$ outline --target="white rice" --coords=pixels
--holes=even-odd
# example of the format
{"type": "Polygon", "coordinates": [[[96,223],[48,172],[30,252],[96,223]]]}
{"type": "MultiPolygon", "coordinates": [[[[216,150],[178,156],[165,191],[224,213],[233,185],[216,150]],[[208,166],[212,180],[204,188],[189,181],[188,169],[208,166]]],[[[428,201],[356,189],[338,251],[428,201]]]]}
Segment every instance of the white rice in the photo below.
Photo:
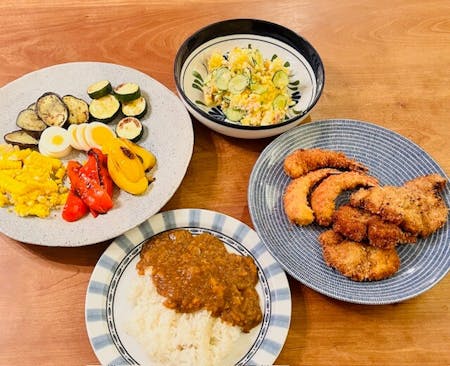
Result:
{"type": "Polygon", "coordinates": [[[158,294],[149,274],[139,276],[136,285],[132,288],[130,300],[133,308],[130,321],[127,328],[128,333],[136,339],[145,350],[149,358],[156,365],[218,365],[233,364],[229,357],[238,339],[242,333],[239,327],[230,325],[223,322],[218,318],[214,318],[205,310],[194,313],[177,313],[163,305],[164,297],[158,294]],[[225,358],[229,362],[224,362],[225,358]]]}

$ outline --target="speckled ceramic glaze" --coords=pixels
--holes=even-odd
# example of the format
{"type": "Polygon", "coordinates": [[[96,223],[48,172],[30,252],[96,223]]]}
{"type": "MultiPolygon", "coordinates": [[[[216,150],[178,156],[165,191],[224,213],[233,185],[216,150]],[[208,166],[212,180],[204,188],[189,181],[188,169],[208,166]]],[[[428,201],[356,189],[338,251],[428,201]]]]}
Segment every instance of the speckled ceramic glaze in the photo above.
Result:
{"type": "Polygon", "coordinates": [[[299,124],[308,114],[317,102],[322,92],[324,84],[324,70],[322,62],[316,50],[303,38],[285,27],[265,21],[252,19],[233,19],[209,25],[195,33],[182,44],[176,56],[174,71],[177,90],[183,102],[193,116],[199,121],[215,131],[230,136],[241,138],[260,138],[278,135],[299,124]],[[288,64],[291,71],[288,88],[294,103],[289,109],[285,120],[277,124],[268,126],[246,126],[227,120],[219,107],[208,107],[202,103],[203,97],[203,81],[207,76],[206,62],[212,52],[221,50],[224,54],[235,47],[259,49],[265,59],[270,59],[275,55],[279,56],[288,64]]]}
{"type": "MultiPolygon", "coordinates": [[[[378,178],[382,185],[401,185],[406,181],[422,175],[437,173],[445,177],[445,173],[431,157],[417,145],[399,134],[370,123],[358,121],[337,119],[312,122],[293,129],[278,137],[264,149],[253,168],[248,189],[248,200],[251,216],[256,229],[269,251],[289,274],[306,285],[328,296],[350,302],[368,304],[383,304],[399,302],[416,296],[431,288],[448,273],[450,265],[450,227],[448,222],[439,230],[425,239],[419,239],[416,244],[397,246],[401,262],[399,271],[391,277],[382,281],[366,282],[355,282],[345,277],[325,264],[317,236],[326,229],[314,224],[302,227],[291,224],[284,213],[282,197],[290,178],[283,172],[283,161],[288,154],[298,148],[321,148],[341,151],[369,167],[369,173],[378,178]]],[[[450,207],[450,192],[448,184],[442,193],[447,206],[450,207]]]]}
{"type": "MultiPolygon", "coordinates": [[[[0,126],[0,135],[18,128],[15,125],[17,114],[44,93],[50,91],[63,95],[70,94],[88,101],[87,87],[94,82],[105,79],[109,79],[113,86],[125,82],[134,82],[138,84],[150,105],[149,110],[142,120],[145,130],[144,136],[138,143],[152,151],[158,159],[154,175],[156,179],[143,196],[134,196],[122,191],[116,193],[114,197],[115,206],[111,211],[94,219],[91,215],[72,223],[65,222],[61,217],[61,211],[54,211],[50,217],[43,219],[34,217],[20,218],[5,208],[0,209],[0,231],[13,238],[23,242],[51,246],[77,246],[95,243],[116,237],[154,215],[172,196],[183,179],[192,154],[193,144],[193,131],[189,114],[175,94],[158,82],[147,75],[134,69],[114,64],[91,62],[78,62],[52,66],[23,76],[0,89],[0,109],[2,113],[2,122],[0,126]]],[[[73,153],[67,158],[85,159],[85,153],[73,153]]]]}
{"type": "Polygon", "coordinates": [[[237,365],[270,365],[275,361],[283,346],[289,329],[291,313],[291,301],[289,285],[284,271],[268,252],[256,233],[246,225],[235,219],[217,212],[195,209],[181,209],[158,214],[114,240],[99,260],[91,276],[86,297],[86,326],[91,344],[102,365],[148,365],[152,364],[139,344],[126,331],[127,320],[132,310],[129,300],[129,293],[131,285],[137,278],[136,266],[142,246],[152,236],[171,229],[185,229],[191,231],[194,235],[206,232],[216,236],[224,243],[229,251],[252,257],[258,269],[259,282],[257,286],[263,317],[262,323],[251,331],[245,338],[244,344],[240,345],[242,349],[233,361],[237,365]]]}

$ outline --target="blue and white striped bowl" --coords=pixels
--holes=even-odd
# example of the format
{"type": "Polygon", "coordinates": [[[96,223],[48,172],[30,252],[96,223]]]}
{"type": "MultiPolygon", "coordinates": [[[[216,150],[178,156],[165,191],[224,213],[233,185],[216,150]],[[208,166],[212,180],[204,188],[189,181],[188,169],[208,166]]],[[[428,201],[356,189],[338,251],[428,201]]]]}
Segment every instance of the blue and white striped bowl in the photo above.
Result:
{"type": "Polygon", "coordinates": [[[285,273],[264,246],[256,233],[246,225],[231,217],[212,211],[196,209],[179,209],[158,214],[114,240],[101,257],[93,271],[89,284],[86,297],[85,316],[87,330],[91,344],[98,359],[104,365],[150,364],[145,353],[137,343],[125,330],[125,324],[131,310],[128,300],[130,284],[138,276],[135,267],[141,248],[145,241],[154,235],[172,229],[186,229],[195,234],[206,232],[213,234],[223,241],[230,251],[251,256],[257,265],[259,278],[258,290],[263,314],[263,320],[259,328],[255,328],[253,338],[246,351],[237,361],[238,365],[248,364],[253,365],[272,364],[279,354],[284,344],[289,329],[291,313],[291,301],[289,285],[285,273]]]}
{"type": "MultiPolygon", "coordinates": [[[[421,294],[432,287],[448,273],[450,266],[450,228],[449,223],[429,237],[418,240],[417,244],[399,246],[398,251],[401,262],[400,270],[393,276],[385,280],[372,282],[355,282],[348,279],[326,265],[323,258],[318,236],[324,229],[315,224],[307,226],[297,226],[289,222],[284,212],[282,197],[290,178],[283,172],[283,161],[288,154],[298,148],[321,148],[341,151],[369,167],[370,174],[378,178],[382,185],[401,185],[406,181],[422,175],[437,173],[445,177],[445,173],[433,159],[421,148],[406,138],[394,132],[371,123],[352,120],[335,119],[317,121],[294,128],[275,139],[264,149],[253,168],[248,189],[248,200],[250,213],[256,230],[269,250],[287,272],[302,283],[319,292],[331,297],[349,302],[367,304],[383,304],[399,302],[421,294]]],[[[450,207],[450,190],[448,185],[442,193],[447,206],[450,207]]]]}

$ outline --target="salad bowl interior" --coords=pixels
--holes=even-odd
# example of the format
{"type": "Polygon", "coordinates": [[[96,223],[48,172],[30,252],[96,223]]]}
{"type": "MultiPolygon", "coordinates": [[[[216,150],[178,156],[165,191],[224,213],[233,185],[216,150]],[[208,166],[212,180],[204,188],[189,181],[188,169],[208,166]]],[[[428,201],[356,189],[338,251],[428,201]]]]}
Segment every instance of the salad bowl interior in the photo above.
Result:
{"type": "Polygon", "coordinates": [[[323,90],[325,77],[323,64],[318,53],[309,42],[293,31],[280,25],[261,20],[249,19],[233,19],[212,24],[199,30],[187,39],[180,48],[175,58],[174,71],[176,87],[182,101],[189,111],[197,120],[213,130],[229,136],[241,138],[260,138],[274,136],[282,133],[297,125],[306,118],[319,99],[323,90]],[[228,60],[230,53],[237,48],[246,51],[253,50],[261,55],[266,65],[273,63],[276,59],[282,60],[282,68],[286,71],[288,78],[285,90],[290,100],[284,115],[279,121],[267,123],[242,123],[228,113],[222,105],[208,103],[204,97],[210,90],[208,83],[211,78],[210,69],[212,55],[222,54],[224,59],[228,60]]]}

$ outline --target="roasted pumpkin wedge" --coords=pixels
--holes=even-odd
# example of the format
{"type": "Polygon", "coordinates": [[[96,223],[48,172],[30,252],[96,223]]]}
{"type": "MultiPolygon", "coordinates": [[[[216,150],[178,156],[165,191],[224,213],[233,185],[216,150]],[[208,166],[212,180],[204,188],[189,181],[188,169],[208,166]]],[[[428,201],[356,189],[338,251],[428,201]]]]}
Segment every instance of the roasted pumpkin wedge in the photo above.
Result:
{"type": "Polygon", "coordinates": [[[68,120],[69,115],[69,111],[66,105],[60,97],[60,96],[52,92],[48,92],[39,97],[36,103],[36,112],[40,119],[48,126],[58,126],[62,127],[68,120]]]}
{"type": "Polygon", "coordinates": [[[89,114],[89,106],[87,102],[83,100],[72,95],[66,95],[61,98],[66,105],[69,111],[68,123],[72,124],[76,124],[87,123],[89,120],[90,115],[89,114]]]}

